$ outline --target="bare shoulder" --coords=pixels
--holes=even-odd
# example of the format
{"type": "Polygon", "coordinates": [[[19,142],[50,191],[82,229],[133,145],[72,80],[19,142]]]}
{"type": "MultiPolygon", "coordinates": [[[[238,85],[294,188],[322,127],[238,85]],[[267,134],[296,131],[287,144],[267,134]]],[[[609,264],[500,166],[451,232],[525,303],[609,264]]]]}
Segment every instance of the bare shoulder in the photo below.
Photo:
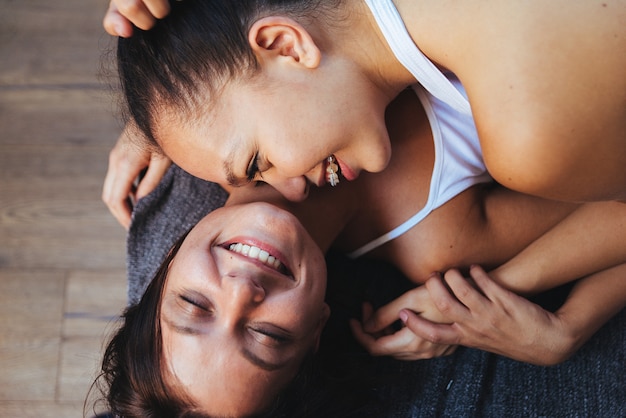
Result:
{"type": "Polygon", "coordinates": [[[574,1],[567,0],[489,1],[468,0],[461,2],[449,0],[428,0],[420,1],[396,0],[405,23],[415,42],[426,55],[437,64],[457,74],[467,90],[473,109],[480,113],[496,109],[504,113],[510,107],[518,111],[517,106],[527,106],[530,101],[543,100],[548,105],[562,103],[565,98],[572,103],[592,100],[604,105],[623,106],[626,102],[626,52],[626,0],[574,1]]]}
{"type": "MultiPolygon", "coordinates": [[[[609,58],[609,62],[624,62],[623,48],[626,43],[625,23],[626,17],[626,0],[573,1],[567,0],[544,1],[540,0],[520,1],[491,1],[467,0],[461,2],[450,0],[394,0],[408,30],[418,46],[434,61],[458,74],[475,67],[484,70],[484,62],[501,61],[502,53],[506,57],[514,57],[518,60],[531,59],[538,54],[549,53],[560,57],[565,52],[572,53],[574,58],[590,53],[594,56],[602,56],[609,52],[620,52],[619,56],[609,58]],[[463,61],[462,57],[475,59],[463,61]]],[[[596,63],[602,66],[609,66],[604,63],[596,63]]]]}
{"type": "Polygon", "coordinates": [[[603,91],[605,100],[623,104],[626,96],[626,78],[623,73],[626,66],[626,0],[600,2],[588,1],[577,2],[565,1],[550,1],[496,2],[499,6],[491,13],[475,12],[470,26],[463,27],[456,35],[459,41],[464,41],[463,49],[458,50],[454,62],[450,62],[451,69],[462,79],[470,95],[503,97],[518,96],[518,100],[529,99],[523,94],[532,94],[536,99],[561,101],[565,97],[578,101],[592,99],[598,90],[603,91]]]}
{"type": "Polygon", "coordinates": [[[576,1],[561,0],[551,1],[480,2],[471,0],[460,2],[426,0],[411,8],[401,0],[407,19],[407,25],[418,46],[436,63],[455,72],[465,87],[470,101],[489,170],[499,182],[517,190],[549,197],[572,200],[626,199],[626,107],[626,53],[626,0],[576,1]]]}

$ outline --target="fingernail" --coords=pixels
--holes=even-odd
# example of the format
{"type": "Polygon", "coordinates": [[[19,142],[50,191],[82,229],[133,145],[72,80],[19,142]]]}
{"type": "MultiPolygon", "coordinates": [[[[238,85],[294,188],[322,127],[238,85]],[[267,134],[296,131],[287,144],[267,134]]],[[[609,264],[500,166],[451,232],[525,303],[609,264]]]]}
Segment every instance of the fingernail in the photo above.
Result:
{"type": "Polygon", "coordinates": [[[114,27],[119,37],[127,38],[131,36],[132,36],[132,31],[129,31],[123,24],[119,23],[116,23],[114,27]]]}
{"type": "Polygon", "coordinates": [[[405,323],[408,321],[408,315],[405,311],[401,311],[399,314],[399,317],[402,322],[405,323]]]}
{"type": "Polygon", "coordinates": [[[118,36],[123,36],[123,32],[124,28],[120,23],[115,23],[114,26],[115,32],[116,32],[118,36]]]}

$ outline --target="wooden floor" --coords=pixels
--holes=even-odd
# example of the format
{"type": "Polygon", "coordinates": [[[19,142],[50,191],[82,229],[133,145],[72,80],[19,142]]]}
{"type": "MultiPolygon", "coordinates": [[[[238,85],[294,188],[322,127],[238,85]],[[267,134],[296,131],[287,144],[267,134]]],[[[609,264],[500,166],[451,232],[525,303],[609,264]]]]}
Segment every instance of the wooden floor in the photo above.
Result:
{"type": "MultiPolygon", "coordinates": [[[[115,101],[106,81],[98,77],[101,53],[114,44],[100,24],[109,0],[0,0],[0,417],[82,417],[84,400],[95,375],[105,335],[115,327],[112,321],[121,311],[125,303],[125,233],[109,214],[100,197],[109,152],[120,130],[115,114],[115,101]]],[[[94,415],[88,409],[84,416],[94,415]]]]}

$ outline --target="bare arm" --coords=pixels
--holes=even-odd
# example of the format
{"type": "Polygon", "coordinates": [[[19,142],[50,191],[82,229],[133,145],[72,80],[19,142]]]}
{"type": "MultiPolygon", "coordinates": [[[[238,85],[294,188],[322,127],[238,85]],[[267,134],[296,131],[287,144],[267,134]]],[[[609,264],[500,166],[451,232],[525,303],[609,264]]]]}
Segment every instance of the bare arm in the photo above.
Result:
{"type": "Polygon", "coordinates": [[[509,289],[519,293],[534,293],[554,287],[580,277],[626,262],[626,205],[618,202],[597,202],[583,205],[509,261],[490,273],[491,277],[509,289]]]}
{"type": "MultiPolygon", "coordinates": [[[[493,280],[477,267],[472,269],[472,275],[480,291],[471,286],[458,271],[452,270],[445,274],[446,285],[438,278],[428,280],[426,285],[412,290],[368,316],[362,327],[357,323],[352,323],[354,335],[374,355],[391,355],[403,359],[421,359],[452,352],[451,346],[462,345],[478,348],[536,364],[555,364],[564,360],[572,354],[626,303],[626,264],[626,227],[626,205],[614,201],[582,205],[505,265],[493,271],[493,280]],[[587,275],[591,275],[578,283],[563,307],[554,314],[547,311],[499,285],[495,281],[518,292],[535,293],[587,275]],[[408,327],[392,335],[378,336],[381,331],[401,317],[408,327]]],[[[510,220],[498,225],[505,233],[510,220]]],[[[491,208],[504,209],[501,204],[491,208]]],[[[511,215],[497,218],[510,219],[511,215]]]]}
{"type": "Polygon", "coordinates": [[[553,365],[564,361],[576,352],[597,330],[626,305],[626,263],[589,276],[578,282],[561,308],[553,313],[499,286],[480,267],[472,267],[471,274],[474,283],[470,284],[458,271],[452,270],[445,274],[445,279],[436,276],[428,280],[426,285],[415,288],[374,313],[365,313],[362,324],[354,320],[351,324],[354,335],[372,355],[390,355],[403,360],[415,360],[450,354],[459,345],[481,349],[521,361],[539,365],[553,365]],[[389,325],[400,318],[407,327],[391,334],[385,331],[389,325]]]}
{"type": "MultiPolygon", "coordinates": [[[[465,315],[455,331],[460,344],[481,348],[521,360],[542,364],[554,364],[564,360],[572,354],[612,316],[626,305],[626,214],[626,205],[616,202],[599,202],[584,204],[506,263],[492,271],[488,277],[479,269],[472,269],[472,276],[485,295],[475,294],[462,277],[453,271],[446,274],[447,285],[462,302],[472,304],[461,308],[442,283],[430,279],[427,285],[435,304],[449,320],[454,317],[458,322],[462,311],[465,315]],[[502,289],[495,289],[492,279],[516,293],[537,293],[581,277],[586,277],[577,284],[565,304],[553,315],[502,289]],[[509,325],[493,326],[499,322],[510,321],[509,325]],[[524,315],[516,314],[515,305],[524,315]],[[481,334],[489,335],[491,336],[482,339],[481,334]]],[[[437,332],[425,326],[433,332],[431,341],[439,345],[449,340],[437,338],[437,332]]]]}
{"type": "Polygon", "coordinates": [[[430,279],[426,285],[433,302],[450,324],[434,324],[406,310],[406,324],[415,334],[439,346],[443,344],[462,345],[481,349],[503,355],[518,360],[541,365],[552,365],[564,361],[579,349],[601,326],[626,305],[626,263],[589,276],[577,283],[563,306],[553,314],[499,286],[480,269],[474,266],[471,274],[479,291],[460,275],[450,271],[445,278],[446,285],[438,278],[430,279]]]}
{"type": "Polygon", "coordinates": [[[607,321],[626,306],[626,263],[595,274],[581,281],[575,286],[566,302],[556,313],[557,317],[568,326],[569,331],[566,335],[566,340],[570,343],[563,347],[570,351],[563,350],[561,360],[564,360],[577,350],[607,321]]]}

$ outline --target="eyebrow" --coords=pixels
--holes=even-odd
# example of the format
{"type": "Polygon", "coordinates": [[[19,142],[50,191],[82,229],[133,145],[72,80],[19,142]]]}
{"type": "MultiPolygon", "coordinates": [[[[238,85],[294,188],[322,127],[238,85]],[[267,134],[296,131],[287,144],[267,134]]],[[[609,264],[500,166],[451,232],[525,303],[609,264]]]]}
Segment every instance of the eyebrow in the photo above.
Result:
{"type": "Polygon", "coordinates": [[[233,164],[237,150],[235,146],[233,146],[227,156],[223,164],[223,167],[226,174],[226,178],[228,185],[235,187],[240,187],[244,185],[250,183],[246,177],[245,179],[236,176],[234,171],[233,164]]]}
{"type": "MultiPolygon", "coordinates": [[[[287,362],[279,363],[272,363],[264,360],[245,347],[242,347],[240,352],[244,358],[254,365],[266,371],[271,372],[278,370],[285,366],[287,362]]],[[[180,325],[170,320],[170,318],[162,313],[161,316],[162,320],[170,326],[175,331],[180,334],[196,336],[203,334],[198,329],[191,327],[180,325]]]]}

